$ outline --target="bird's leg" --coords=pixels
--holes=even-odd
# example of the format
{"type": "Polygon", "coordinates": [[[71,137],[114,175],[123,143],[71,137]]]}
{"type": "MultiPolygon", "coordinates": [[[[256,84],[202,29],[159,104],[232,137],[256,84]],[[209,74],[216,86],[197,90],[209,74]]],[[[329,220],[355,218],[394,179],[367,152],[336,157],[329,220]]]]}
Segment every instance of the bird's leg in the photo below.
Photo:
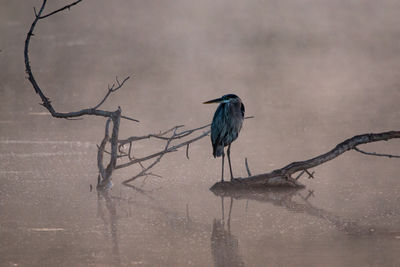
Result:
{"type": "Polygon", "coordinates": [[[230,156],[230,152],[231,144],[229,144],[227,151],[228,160],[230,171],[231,177],[231,181],[232,181],[234,180],[232,170],[230,156]]]}
{"type": "Polygon", "coordinates": [[[224,157],[225,155],[223,151],[222,156],[222,171],[221,182],[224,182],[224,157]]]}

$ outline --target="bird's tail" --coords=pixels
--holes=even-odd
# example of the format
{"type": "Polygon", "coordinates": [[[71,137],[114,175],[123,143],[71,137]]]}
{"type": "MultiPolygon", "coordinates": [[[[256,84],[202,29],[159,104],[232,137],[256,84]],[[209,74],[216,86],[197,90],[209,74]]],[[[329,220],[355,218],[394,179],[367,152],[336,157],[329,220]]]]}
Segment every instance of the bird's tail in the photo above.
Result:
{"type": "Polygon", "coordinates": [[[219,157],[223,155],[224,153],[224,147],[220,145],[215,145],[217,146],[213,146],[213,156],[215,157],[219,157]]]}

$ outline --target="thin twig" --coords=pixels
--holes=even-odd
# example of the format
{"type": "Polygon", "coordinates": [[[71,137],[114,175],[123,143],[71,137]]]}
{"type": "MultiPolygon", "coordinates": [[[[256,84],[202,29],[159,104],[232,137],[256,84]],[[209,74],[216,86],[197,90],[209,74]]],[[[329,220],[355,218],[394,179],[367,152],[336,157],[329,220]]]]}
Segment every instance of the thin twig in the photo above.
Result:
{"type": "Polygon", "coordinates": [[[121,118],[124,119],[136,122],[141,122],[139,120],[135,119],[122,115],[121,114],[121,118]]]}
{"type": "Polygon", "coordinates": [[[186,151],[186,156],[188,160],[189,158],[189,145],[191,144],[187,144],[186,151]]]}
{"type": "Polygon", "coordinates": [[[374,152],[367,152],[362,150],[357,147],[354,147],[354,150],[363,154],[375,156],[378,156],[392,158],[400,158],[400,156],[396,155],[387,154],[383,154],[374,152]]]}
{"type": "Polygon", "coordinates": [[[116,81],[118,82],[118,86],[114,88],[115,84],[112,85],[112,87],[108,87],[108,90],[106,94],[103,98],[93,109],[98,109],[106,100],[110,95],[112,93],[116,91],[122,87],[123,85],[130,77],[128,75],[120,84],[118,81],[118,77],[116,77],[116,81]]]}
{"type": "MultiPolygon", "coordinates": [[[[123,184],[126,184],[142,176],[148,175],[147,174],[146,172],[152,168],[158,163],[159,163],[161,159],[165,154],[166,153],[163,153],[159,155],[155,161],[146,168],[144,169],[138,174],[131,178],[124,181],[123,184]]],[[[178,129],[178,126],[177,126],[174,131],[172,136],[171,137],[167,142],[165,146],[164,151],[167,151],[170,144],[176,134],[176,130],[178,129]]]]}
{"type": "Polygon", "coordinates": [[[129,162],[121,164],[116,166],[116,169],[124,168],[128,166],[154,158],[159,156],[162,154],[164,154],[174,152],[178,150],[180,148],[187,145],[188,144],[192,143],[201,139],[208,135],[210,131],[208,131],[201,134],[201,135],[184,142],[181,143],[177,145],[170,147],[166,150],[161,151],[147,156],[142,158],[138,158],[129,162]]]}
{"type": "MultiPolygon", "coordinates": [[[[118,154],[117,158],[121,158],[128,157],[128,155],[124,153],[119,155],[118,154]]],[[[111,155],[111,152],[108,151],[104,149],[104,151],[103,152],[109,155],[111,155]]],[[[98,145],[96,145],[99,150],[100,148],[100,146],[98,145]]]]}
{"type": "Polygon", "coordinates": [[[249,166],[248,165],[248,161],[246,156],[245,160],[245,164],[247,173],[249,177],[251,176],[251,172],[249,166]]]}
{"type": "MultiPolygon", "coordinates": [[[[50,16],[67,9],[69,9],[73,6],[77,4],[83,0],[78,0],[74,2],[61,8],[42,16],[40,15],[41,13],[40,11],[38,15],[37,14],[38,19],[43,19],[50,16]]],[[[43,2],[45,5],[46,1],[46,0],[44,0],[43,2]]]]}

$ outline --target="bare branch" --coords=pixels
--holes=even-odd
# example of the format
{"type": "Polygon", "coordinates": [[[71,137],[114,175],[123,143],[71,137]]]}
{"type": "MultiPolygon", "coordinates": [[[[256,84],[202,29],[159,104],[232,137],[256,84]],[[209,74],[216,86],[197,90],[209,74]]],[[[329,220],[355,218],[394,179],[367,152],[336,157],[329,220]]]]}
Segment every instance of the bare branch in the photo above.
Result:
{"type": "Polygon", "coordinates": [[[363,154],[375,156],[378,156],[392,158],[400,158],[400,156],[396,155],[387,154],[383,154],[374,152],[367,152],[362,150],[357,147],[354,147],[354,150],[363,154]]]}
{"type": "MultiPolygon", "coordinates": [[[[110,93],[115,91],[123,86],[123,85],[129,77],[124,79],[121,83],[116,78],[118,86],[109,91],[102,101],[94,108],[88,108],[73,112],[68,112],[64,113],[58,112],[54,109],[49,98],[45,96],[43,92],[37,82],[34,76],[30,65],[29,54],[29,47],[30,41],[37,23],[39,19],[43,19],[66,9],[68,9],[82,1],[83,0],[76,1],[70,4],[48,14],[43,16],[41,15],[45,7],[47,1],[43,0],[42,5],[38,13],[36,13],[35,18],[29,30],[25,41],[24,52],[24,56],[26,72],[28,75],[28,79],[32,85],[35,91],[40,97],[42,101],[42,105],[48,110],[53,117],[60,118],[70,118],[79,117],[85,115],[90,115],[101,116],[111,118],[116,112],[101,110],[96,109],[103,103],[110,93]]],[[[130,120],[135,121],[137,120],[124,116],[122,118],[130,120]]]]}
{"type": "MultiPolygon", "coordinates": [[[[49,13],[50,14],[48,14],[41,16],[41,12],[40,11],[37,17],[39,18],[37,19],[43,19],[47,17],[51,16],[57,13],[67,9],[69,10],[72,6],[76,5],[83,0],[78,0],[74,2],[61,8],[49,13]]],[[[44,6],[46,4],[46,0],[44,0],[43,3],[44,6]]]]}
{"type": "Polygon", "coordinates": [[[179,144],[168,148],[168,149],[158,152],[142,158],[138,158],[129,162],[122,164],[116,166],[115,168],[118,169],[122,168],[141,162],[160,156],[162,154],[164,154],[177,151],[180,148],[187,145],[188,144],[192,143],[201,139],[208,135],[210,131],[208,131],[201,134],[201,135],[179,144]]]}
{"type": "MultiPolygon", "coordinates": [[[[133,177],[129,179],[124,181],[123,184],[126,184],[134,180],[139,177],[147,175],[147,171],[154,167],[155,165],[159,163],[161,159],[165,154],[166,153],[163,153],[159,155],[155,161],[146,168],[143,169],[140,173],[133,177]]],[[[179,126],[176,126],[173,134],[169,140],[167,142],[165,146],[164,151],[167,151],[170,144],[176,134],[176,130],[177,130],[179,126]]]]}
{"type": "MultiPolygon", "coordinates": [[[[128,156],[128,155],[124,153],[117,156],[117,158],[129,157],[128,156]]],[[[109,155],[112,155],[112,153],[104,149],[103,152],[109,155]]],[[[98,145],[96,145],[99,150],[100,148],[100,146],[98,145]]]]}
{"type": "Polygon", "coordinates": [[[166,137],[164,136],[179,126],[176,126],[163,132],[158,134],[150,134],[143,136],[138,136],[140,137],[134,136],[130,137],[126,139],[120,140],[119,141],[120,147],[128,143],[132,143],[132,142],[141,140],[146,139],[154,138],[164,140],[169,140],[170,138],[171,137],[166,137]]]}
{"type": "MultiPolygon", "coordinates": [[[[165,137],[165,135],[172,131],[177,127],[180,128],[184,126],[184,125],[173,126],[172,128],[158,134],[150,134],[143,136],[138,136],[140,137],[134,136],[130,137],[126,139],[119,140],[120,146],[121,146],[128,143],[145,139],[156,138],[154,139],[166,140],[166,141],[170,140],[170,137],[165,137]]],[[[207,124],[200,127],[179,132],[175,135],[173,139],[180,139],[190,135],[191,134],[195,132],[206,128],[210,126],[211,126],[211,124],[207,124]]],[[[254,118],[254,116],[248,116],[243,119],[247,119],[254,118]]]]}
{"type": "Polygon", "coordinates": [[[108,119],[106,125],[105,136],[100,146],[98,153],[98,165],[102,178],[102,180],[98,183],[97,188],[102,189],[107,188],[111,183],[111,176],[115,168],[118,156],[118,136],[119,132],[120,116],[121,111],[120,107],[113,115],[112,117],[108,119]],[[111,143],[111,147],[110,160],[108,166],[104,171],[103,161],[102,163],[103,155],[105,150],[105,146],[108,141],[111,143]],[[111,120],[113,122],[113,126],[111,138],[110,138],[108,133],[109,131],[109,124],[111,120]]]}
{"type": "Polygon", "coordinates": [[[116,165],[118,149],[118,134],[119,130],[120,116],[121,111],[120,107],[112,117],[113,124],[113,128],[112,135],[110,140],[111,146],[111,157],[109,165],[107,167],[107,173],[108,171],[111,176],[111,173],[114,169],[116,165]]]}
{"type": "Polygon", "coordinates": [[[122,87],[123,85],[130,77],[128,76],[121,82],[123,83],[119,83],[118,78],[117,76],[116,78],[116,82],[117,80],[118,85],[116,88],[114,83],[112,86],[113,87],[108,87],[108,89],[107,93],[100,102],[100,103],[96,105],[93,109],[97,109],[104,103],[111,93],[115,92],[116,91],[122,87]]]}
{"type": "Polygon", "coordinates": [[[121,118],[132,121],[137,122],[141,122],[139,120],[135,119],[122,115],[121,114],[121,118]]]}
{"type": "MultiPolygon", "coordinates": [[[[119,145],[120,147],[126,144],[145,139],[154,138],[162,140],[166,140],[168,142],[186,137],[196,132],[204,129],[210,126],[212,124],[208,124],[197,128],[186,130],[180,132],[176,131],[184,125],[179,125],[158,134],[151,134],[144,136],[137,137],[133,136],[123,140],[119,140],[119,145]],[[175,131],[173,135],[169,137],[164,136],[171,131],[175,131]]],[[[186,146],[203,138],[209,135],[211,130],[207,130],[200,135],[196,137],[173,146],[169,147],[168,148],[153,154],[141,158],[137,158],[125,163],[116,166],[116,169],[128,167],[128,166],[154,158],[164,154],[177,151],[180,148],[186,146]]],[[[249,116],[244,118],[246,119],[254,118],[254,116],[249,116]]]]}
{"type": "Polygon", "coordinates": [[[28,51],[30,40],[33,35],[33,31],[39,18],[39,17],[43,11],[46,3],[46,1],[44,0],[41,7],[38,14],[35,9],[35,18],[32,24],[28,33],[27,32],[27,37],[25,41],[24,52],[24,56],[26,69],[26,73],[27,73],[29,77],[28,78],[29,80],[32,84],[37,94],[38,93],[39,94],[42,99],[42,100],[47,99],[41,92],[39,87],[36,82],[33,76],[31,69],[28,55],[28,51]]]}
{"type": "MultiPolygon", "coordinates": [[[[102,179],[106,179],[106,171],[103,164],[103,157],[105,149],[105,147],[110,138],[109,137],[109,125],[111,121],[111,118],[109,118],[106,123],[105,130],[105,135],[99,147],[98,148],[98,155],[97,153],[98,165],[99,171],[102,178],[102,179]]],[[[99,185],[101,181],[100,178],[98,183],[99,185]]]]}

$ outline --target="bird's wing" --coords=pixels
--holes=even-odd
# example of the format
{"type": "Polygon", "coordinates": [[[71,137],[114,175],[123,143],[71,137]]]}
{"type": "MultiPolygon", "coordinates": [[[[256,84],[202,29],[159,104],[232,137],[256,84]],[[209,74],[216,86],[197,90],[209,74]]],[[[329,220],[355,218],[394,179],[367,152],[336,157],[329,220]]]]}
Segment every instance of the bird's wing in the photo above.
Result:
{"type": "Polygon", "coordinates": [[[222,138],[225,134],[225,128],[224,130],[225,123],[225,119],[224,117],[222,105],[219,105],[214,115],[211,127],[211,136],[212,144],[215,145],[221,142],[222,138]]]}
{"type": "Polygon", "coordinates": [[[220,104],[222,105],[219,105],[214,115],[211,127],[211,139],[214,151],[214,155],[216,151],[218,146],[222,146],[223,149],[224,145],[223,143],[222,145],[222,141],[227,133],[226,124],[226,120],[225,115],[223,109],[223,105],[225,104],[220,104]]]}

